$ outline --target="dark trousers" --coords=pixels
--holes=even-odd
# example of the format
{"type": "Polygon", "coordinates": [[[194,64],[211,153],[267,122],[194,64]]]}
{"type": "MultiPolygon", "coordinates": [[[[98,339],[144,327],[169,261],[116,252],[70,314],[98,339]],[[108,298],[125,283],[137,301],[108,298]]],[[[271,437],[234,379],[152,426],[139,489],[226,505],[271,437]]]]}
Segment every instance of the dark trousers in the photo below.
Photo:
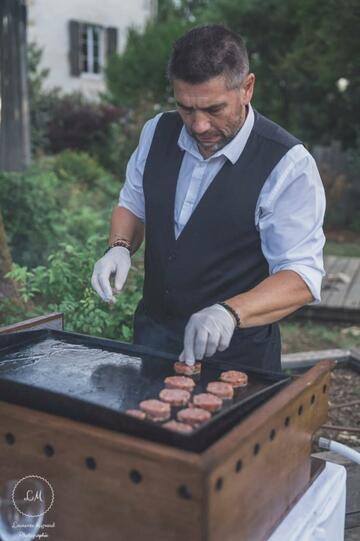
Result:
{"type": "MultiPolygon", "coordinates": [[[[235,330],[229,346],[225,351],[214,353],[214,359],[234,361],[240,365],[271,371],[281,371],[281,343],[279,325],[275,323],[270,325],[235,330]]],[[[134,335],[133,340],[134,344],[146,346],[164,352],[179,355],[183,349],[184,332],[187,320],[170,320],[165,323],[156,321],[147,314],[142,299],[134,313],[134,335]]]]}

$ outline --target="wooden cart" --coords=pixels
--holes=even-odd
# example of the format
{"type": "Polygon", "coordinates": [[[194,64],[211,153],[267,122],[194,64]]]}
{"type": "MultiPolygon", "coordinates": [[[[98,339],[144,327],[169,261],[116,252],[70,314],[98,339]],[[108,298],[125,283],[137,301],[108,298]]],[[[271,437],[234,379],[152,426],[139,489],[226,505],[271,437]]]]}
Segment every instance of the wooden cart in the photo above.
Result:
{"type": "Polygon", "coordinates": [[[312,435],[327,419],[327,394],[332,361],[322,361],[289,384],[201,453],[187,451],[42,412],[6,402],[0,402],[0,483],[32,474],[40,475],[50,481],[55,493],[54,504],[44,517],[44,523],[54,523],[55,527],[46,531],[52,541],[239,541],[264,541],[310,484],[320,468],[311,458],[312,435]]]}

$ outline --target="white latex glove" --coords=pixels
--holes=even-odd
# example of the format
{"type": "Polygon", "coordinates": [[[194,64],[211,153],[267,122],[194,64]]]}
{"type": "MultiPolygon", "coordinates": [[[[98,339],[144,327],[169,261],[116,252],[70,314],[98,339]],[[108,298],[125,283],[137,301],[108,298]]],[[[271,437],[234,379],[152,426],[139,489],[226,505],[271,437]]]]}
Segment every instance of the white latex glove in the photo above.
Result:
{"type": "Polygon", "coordinates": [[[224,351],[229,345],[236,326],[235,318],[221,305],[215,304],[200,311],[192,315],[187,324],[185,329],[184,344],[184,349],[180,355],[179,360],[191,366],[197,360],[212,356],[217,351],[224,351]]]}
{"type": "Polygon", "coordinates": [[[121,246],[117,246],[112,248],[101,258],[95,263],[91,281],[92,286],[101,298],[106,302],[115,302],[112,289],[110,283],[110,276],[115,273],[115,284],[114,292],[120,292],[126,280],[131,264],[130,251],[126,248],[121,246]]]}

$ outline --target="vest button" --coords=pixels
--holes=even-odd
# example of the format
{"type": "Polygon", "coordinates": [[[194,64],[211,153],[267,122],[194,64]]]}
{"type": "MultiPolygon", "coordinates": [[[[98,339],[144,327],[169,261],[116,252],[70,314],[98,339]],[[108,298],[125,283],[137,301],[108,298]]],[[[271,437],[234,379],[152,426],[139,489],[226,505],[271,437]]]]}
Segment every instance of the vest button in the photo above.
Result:
{"type": "Polygon", "coordinates": [[[176,259],[176,256],[174,254],[170,254],[168,257],[168,261],[171,261],[176,259]]]}

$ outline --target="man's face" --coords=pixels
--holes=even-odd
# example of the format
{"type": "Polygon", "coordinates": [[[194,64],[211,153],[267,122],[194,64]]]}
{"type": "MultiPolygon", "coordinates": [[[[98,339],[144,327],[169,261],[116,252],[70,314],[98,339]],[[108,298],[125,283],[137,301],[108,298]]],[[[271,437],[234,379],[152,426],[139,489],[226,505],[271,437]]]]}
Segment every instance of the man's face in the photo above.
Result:
{"type": "Polygon", "coordinates": [[[207,158],[224,146],[234,137],[244,122],[246,113],[246,105],[250,102],[253,92],[255,78],[254,74],[248,74],[242,82],[239,88],[227,90],[225,76],[220,76],[203,83],[192,84],[179,80],[174,80],[174,94],[178,111],[184,123],[189,134],[196,140],[199,150],[203,157],[207,158]]]}

